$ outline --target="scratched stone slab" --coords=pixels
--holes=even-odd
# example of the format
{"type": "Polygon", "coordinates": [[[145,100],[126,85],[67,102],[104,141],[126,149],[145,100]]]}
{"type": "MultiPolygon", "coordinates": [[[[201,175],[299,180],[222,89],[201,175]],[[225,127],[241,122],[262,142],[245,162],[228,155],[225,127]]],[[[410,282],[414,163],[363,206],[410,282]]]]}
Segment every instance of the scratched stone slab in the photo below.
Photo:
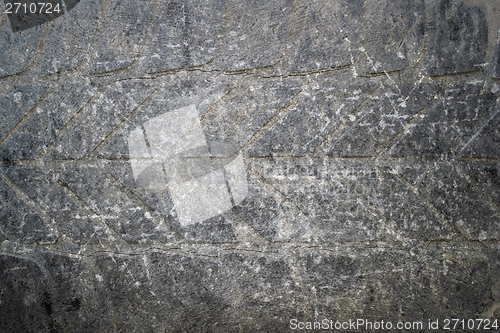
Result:
{"type": "Polygon", "coordinates": [[[472,175],[486,172],[478,165],[472,163],[468,165],[464,162],[453,164],[448,162],[438,163],[426,163],[421,164],[415,163],[411,165],[404,166],[403,173],[413,182],[441,213],[445,215],[450,223],[467,237],[473,239],[497,239],[498,227],[498,205],[494,200],[494,192],[487,191],[486,182],[482,182],[472,175]]]}
{"type": "Polygon", "coordinates": [[[345,309],[350,304],[360,309],[358,315],[374,314],[381,308],[391,314],[386,318],[393,320],[411,315],[412,310],[423,316],[428,308],[440,315],[448,313],[465,316],[482,312],[493,304],[496,294],[489,293],[490,275],[498,270],[497,266],[488,267],[488,260],[498,260],[498,248],[489,246],[485,248],[450,246],[432,246],[426,249],[416,248],[413,256],[398,250],[381,249],[341,251],[334,253],[318,250],[296,255],[293,261],[276,256],[251,253],[226,253],[219,258],[209,257],[202,258],[186,254],[153,252],[137,256],[122,256],[114,254],[100,254],[90,258],[71,258],[65,255],[48,253],[30,259],[2,255],[2,290],[7,304],[13,306],[24,300],[32,300],[19,308],[28,310],[3,313],[15,317],[17,321],[2,321],[4,328],[27,329],[25,316],[37,315],[39,326],[69,327],[73,329],[111,329],[115,315],[125,319],[118,322],[118,326],[128,330],[140,329],[140,324],[159,329],[169,327],[180,331],[188,328],[193,330],[236,331],[241,327],[283,331],[289,324],[280,314],[305,319],[311,315],[327,315],[333,311],[338,318],[346,318],[350,311],[345,309]],[[74,288],[77,281],[89,285],[86,289],[74,288]],[[77,319],[81,310],[89,320],[77,319]],[[430,293],[430,298],[419,298],[421,293],[430,293]],[[439,309],[443,302],[448,306],[447,310],[439,309]],[[147,311],[148,307],[156,307],[156,312],[147,311]],[[418,305],[408,302],[416,297],[418,305]],[[224,323],[215,322],[219,318],[225,318],[224,323]]]}
{"type": "Polygon", "coordinates": [[[154,91],[155,87],[151,82],[143,81],[131,81],[122,83],[118,82],[106,88],[104,92],[99,93],[93,101],[85,106],[78,114],[71,118],[72,121],[67,125],[64,132],[57,136],[57,140],[51,146],[49,152],[52,158],[81,158],[93,152],[115,129],[119,127],[144,100],[154,91]]]}
{"type": "Polygon", "coordinates": [[[96,73],[107,72],[125,68],[131,64],[139,53],[147,33],[153,7],[153,2],[145,1],[140,2],[128,1],[113,1],[105,3],[103,9],[102,23],[96,37],[98,41],[96,44],[91,66],[92,72],[96,73]]]}
{"type": "Polygon", "coordinates": [[[4,9],[4,2],[2,2],[2,13],[0,17],[0,28],[1,39],[0,48],[0,55],[2,63],[0,67],[0,76],[2,77],[19,73],[28,68],[35,58],[39,45],[41,41],[44,28],[40,26],[21,32],[13,32],[7,15],[4,9]]]}
{"type": "Polygon", "coordinates": [[[33,71],[39,75],[46,75],[68,70],[73,69],[82,64],[89,50],[97,28],[97,20],[100,14],[101,0],[83,0],[70,11],[56,19],[48,22],[44,25],[46,30],[43,42],[39,50],[39,55],[33,65],[33,71]]]}
{"type": "Polygon", "coordinates": [[[383,80],[382,84],[378,87],[375,95],[360,106],[359,110],[353,119],[346,119],[347,123],[338,131],[322,144],[321,151],[330,156],[375,156],[393,146],[394,142],[406,131],[412,122],[419,117],[422,111],[426,109],[427,105],[432,102],[439,90],[438,84],[426,80],[421,76],[416,76],[411,71],[402,75],[392,76],[388,80],[383,80]]]}
{"type": "Polygon", "coordinates": [[[290,37],[290,48],[288,56],[288,62],[292,72],[304,72],[348,65],[352,62],[360,45],[362,22],[365,12],[365,1],[345,1],[333,2],[311,1],[299,5],[294,8],[294,18],[296,23],[290,37]]]}
{"type": "MultiPolygon", "coordinates": [[[[34,159],[44,154],[49,146],[57,139],[61,132],[68,123],[92,97],[97,92],[97,88],[88,81],[77,80],[73,82],[66,82],[63,84],[55,84],[48,87],[47,95],[37,103],[29,114],[25,115],[25,120],[4,138],[5,143],[0,149],[0,153],[4,159],[34,159]]],[[[16,92],[18,94],[23,92],[16,92]]]]}
{"type": "Polygon", "coordinates": [[[498,172],[499,166],[497,162],[491,161],[481,161],[476,163],[471,163],[468,169],[469,173],[487,190],[492,199],[498,203],[500,200],[499,174],[498,172]]]}
{"type": "Polygon", "coordinates": [[[0,332],[294,332],[293,323],[327,320],[422,321],[451,318],[500,319],[500,98],[497,2],[484,0],[450,0],[262,1],[228,0],[192,1],[64,0],[65,14],[21,31],[14,31],[2,6],[0,21],[0,332]]]}
{"type": "Polygon", "coordinates": [[[0,103],[2,110],[5,110],[0,116],[2,120],[2,124],[0,128],[0,134],[1,140],[5,140],[22,118],[36,106],[43,96],[47,89],[46,87],[41,87],[37,85],[21,85],[14,87],[1,98],[0,103]],[[10,110],[10,112],[6,112],[6,110],[10,110]]]}
{"type": "Polygon", "coordinates": [[[393,146],[391,153],[396,156],[419,155],[433,156],[447,153],[459,146],[462,140],[468,137],[484,117],[489,107],[498,95],[496,83],[491,86],[486,82],[472,81],[474,82],[459,83],[451,86],[445,87],[443,95],[427,108],[426,113],[421,115],[421,121],[409,128],[397,144],[393,146]]]}
{"type": "Polygon", "coordinates": [[[425,0],[416,1],[406,0],[404,1],[391,2],[377,1],[367,1],[365,6],[369,8],[366,13],[363,28],[364,36],[359,56],[362,58],[358,63],[357,71],[360,73],[378,73],[386,71],[393,71],[414,66],[419,59],[424,42],[425,30],[425,0]]]}
{"type": "Polygon", "coordinates": [[[493,59],[493,64],[492,68],[493,76],[497,78],[499,78],[500,76],[500,45],[498,45],[496,49],[496,51],[495,55],[493,59]]]}
{"type": "Polygon", "coordinates": [[[151,23],[148,39],[145,44],[140,60],[146,71],[150,73],[161,72],[184,67],[197,66],[207,63],[214,57],[217,46],[218,36],[222,28],[224,12],[226,5],[226,0],[212,0],[202,3],[191,1],[175,2],[159,1],[153,11],[154,17],[151,23]]]}
{"type": "Polygon", "coordinates": [[[213,62],[216,68],[231,71],[246,70],[261,67],[271,66],[281,60],[290,35],[292,16],[292,1],[288,0],[281,1],[257,1],[253,2],[247,1],[239,3],[230,2],[227,9],[225,25],[219,42],[217,54],[213,62]],[[252,53],[248,53],[247,49],[252,49],[252,53]]]}
{"type": "Polygon", "coordinates": [[[60,171],[46,168],[24,166],[26,167],[22,167],[10,168],[4,171],[16,185],[31,198],[34,198],[35,205],[39,207],[48,214],[52,222],[63,235],[78,243],[88,243],[105,242],[112,238],[113,234],[109,232],[109,229],[100,216],[88,206],[85,205],[82,200],[78,200],[77,196],[70,192],[61,179],[60,171]]]}
{"type": "MultiPolygon", "coordinates": [[[[195,78],[180,74],[165,78],[161,78],[158,82],[140,81],[134,81],[139,85],[147,85],[152,88],[151,94],[136,107],[136,111],[132,113],[111,132],[95,151],[95,154],[102,158],[109,159],[129,158],[129,149],[127,139],[131,131],[155,117],[162,115],[171,110],[191,105],[195,106],[202,122],[205,114],[228,92],[230,86],[229,82],[223,77],[208,75],[200,75],[195,78]]],[[[125,80],[124,84],[131,84],[125,80]]]]}
{"type": "Polygon", "coordinates": [[[302,88],[302,82],[293,79],[283,80],[268,79],[270,80],[250,80],[236,83],[227,94],[202,117],[201,122],[203,129],[207,134],[207,140],[215,145],[219,142],[224,142],[234,150],[247,147],[257,138],[261,137],[261,131],[282,114],[281,110],[299,94],[302,88]]]}
{"type": "Polygon", "coordinates": [[[428,27],[431,31],[432,40],[431,45],[431,52],[428,58],[428,66],[429,74],[434,75],[439,75],[469,71],[476,70],[481,65],[485,58],[488,41],[488,28],[484,9],[474,5],[470,6],[467,2],[443,0],[433,6],[432,11],[432,22],[428,27]]]}
{"type": "Polygon", "coordinates": [[[375,88],[378,80],[369,80],[353,78],[351,71],[342,71],[340,76],[334,78],[327,75],[319,75],[316,82],[305,89],[302,89],[295,102],[282,112],[273,124],[250,148],[250,156],[279,156],[283,155],[302,156],[309,154],[327,138],[345,119],[350,117],[367,96],[369,92],[375,88]],[[339,80],[345,80],[350,79],[347,84],[339,83],[339,80]]]}
{"type": "Polygon", "coordinates": [[[500,150],[499,144],[500,140],[500,134],[499,129],[500,117],[498,105],[496,105],[491,108],[492,114],[482,125],[480,130],[475,137],[471,138],[467,144],[461,151],[463,156],[486,157],[498,157],[500,150]]]}
{"type": "Polygon", "coordinates": [[[31,243],[44,242],[48,243],[53,242],[57,239],[57,234],[50,230],[47,219],[43,220],[40,213],[18,196],[18,195],[4,180],[0,180],[0,185],[2,189],[2,208],[0,212],[2,223],[2,228],[4,232],[13,236],[23,242],[31,243]]]}

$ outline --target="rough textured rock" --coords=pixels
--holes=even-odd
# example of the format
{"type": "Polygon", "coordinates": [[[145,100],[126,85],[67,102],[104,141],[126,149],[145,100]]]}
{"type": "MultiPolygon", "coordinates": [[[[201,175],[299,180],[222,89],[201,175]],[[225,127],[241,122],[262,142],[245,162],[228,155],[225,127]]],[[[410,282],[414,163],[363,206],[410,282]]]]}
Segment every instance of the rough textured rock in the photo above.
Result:
{"type": "MultiPolygon", "coordinates": [[[[19,73],[27,69],[32,63],[37,53],[42,37],[44,29],[44,26],[38,26],[31,29],[19,32],[13,32],[6,14],[5,15],[3,10],[0,18],[1,34],[0,45],[2,66],[0,68],[0,76],[3,77],[19,73]]],[[[4,4],[2,2],[2,8],[4,8],[4,4]]]]}
{"type": "Polygon", "coordinates": [[[363,320],[375,322],[421,322],[423,328],[409,331],[429,331],[429,320],[438,322],[442,332],[446,318],[475,319],[489,320],[500,325],[500,41],[498,17],[500,3],[487,0],[416,0],[268,1],[220,0],[200,1],[62,0],[65,10],[61,15],[15,16],[2,11],[0,22],[0,332],[288,332],[308,322],[363,320]]]}
{"type": "Polygon", "coordinates": [[[356,63],[357,71],[361,73],[381,73],[394,71],[415,66],[421,57],[425,34],[425,1],[404,0],[395,2],[385,1],[366,1],[366,12],[363,22],[363,38],[360,49],[359,59],[356,63]]]}
{"type": "Polygon", "coordinates": [[[431,39],[431,51],[428,61],[428,70],[430,75],[439,75],[464,72],[476,70],[481,65],[485,58],[488,41],[488,24],[485,13],[485,8],[481,8],[475,5],[471,6],[464,2],[458,1],[442,0],[430,9],[433,13],[432,22],[429,27],[432,32],[431,39]]]}
{"type": "Polygon", "coordinates": [[[94,53],[92,59],[91,71],[94,73],[109,72],[125,68],[129,66],[133,63],[140,51],[150,25],[153,2],[147,1],[136,2],[134,1],[110,1],[104,3],[104,7],[102,8],[101,25],[96,37],[96,42],[93,49],[94,53]]]}
{"type": "Polygon", "coordinates": [[[148,37],[144,45],[144,51],[140,57],[141,67],[148,73],[162,72],[174,69],[203,65],[210,61],[214,57],[226,9],[226,0],[213,0],[202,2],[192,1],[158,1],[155,10],[148,37]]]}

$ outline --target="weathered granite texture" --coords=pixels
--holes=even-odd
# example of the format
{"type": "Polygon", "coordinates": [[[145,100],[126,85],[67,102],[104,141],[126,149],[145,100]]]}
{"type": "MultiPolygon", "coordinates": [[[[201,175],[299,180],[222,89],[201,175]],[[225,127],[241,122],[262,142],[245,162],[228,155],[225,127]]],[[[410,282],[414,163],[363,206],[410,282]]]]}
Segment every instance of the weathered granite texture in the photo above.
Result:
{"type": "Polygon", "coordinates": [[[423,321],[425,332],[429,320],[439,320],[442,331],[445,318],[500,320],[500,20],[500,3],[495,0],[267,0],[155,0],[64,0],[65,13],[23,30],[14,27],[3,9],[0,25],[0,332],[291,332],[290,321],[311,322],[324,320],[423,321]]]}

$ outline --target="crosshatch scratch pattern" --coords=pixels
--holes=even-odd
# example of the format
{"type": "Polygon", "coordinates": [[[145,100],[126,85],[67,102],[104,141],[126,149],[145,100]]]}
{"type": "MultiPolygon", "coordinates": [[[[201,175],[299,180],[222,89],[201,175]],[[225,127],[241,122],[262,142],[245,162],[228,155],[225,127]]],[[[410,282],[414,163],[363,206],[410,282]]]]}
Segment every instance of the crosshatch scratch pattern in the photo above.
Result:
{"type": "Polygon", "coordinates": [[[180,1],[83,0],[63,3],[72,10],[42,24],[20,31],[13,30],[4,9],[0,22],[0,331],[39,332],[65,331],[138,332],[287,332],[291,318],[300,321],[365,318],[398,321],[456,318],[500,318],[500,23],[500,4],[489,0],[301,1],[184,0],[180,1]]]}

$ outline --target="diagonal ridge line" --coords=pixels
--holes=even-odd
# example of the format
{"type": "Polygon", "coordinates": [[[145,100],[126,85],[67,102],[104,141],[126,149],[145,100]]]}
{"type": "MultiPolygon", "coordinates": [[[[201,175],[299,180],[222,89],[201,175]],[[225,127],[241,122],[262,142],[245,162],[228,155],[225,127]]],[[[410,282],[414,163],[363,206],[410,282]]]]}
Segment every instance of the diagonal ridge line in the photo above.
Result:
{"type": "MultiPolygon", "coordinates": [[[[119,180],[116,176],[111,173],[106,171],[106,174],[122,188],[122,192],[126,193],[126,195],[131,196],[137,200],[143,205],[149,209],[154,215],[159,215],[155,209],[153,208],[143,200],[135,193],[119,180]]],[[[167,227],[170,231],[174,233],[186,241],[191,244],[192,242],[188,239],[180,234],[177,230],[170,225],[165,223],[165,220],[160,216],[156,216],[160,221],[161,222],[158,226],[162,225],[167,227]]]]}
{"type": "Polygon", "coordinates": [[[461,154],[482,132],[489,124],[500,112],[500,97],[498,97],[496,101],[493,103],[497,104],[493,107],[494,110],[488,118],[477,128],[475,132],[470,138],[462,147],[462,148],[458,149],[458,153],[461,154]]]}
{"type": "Polygon", "coordinates": [[[0,174],[0,178],[7,184],[20,199],[40,217],[44,223],[50,230],[50,231],[58,236],[60,234],[52,221],[51,223],[51,217],[21,188],[17,185],[14,181],[4,174],[0,174]]]}
{"type": "Polygon", "coordinates": [[[104,92],[98,90],[95,93],[67,122],[60,128],[56,135],[56,137],[43,151],[36,159],[38,160],[42,159],[55,143],[59,141],[60,138],[64,135],[67,130],[79,115],[81,115],[86,108],[100,95],[104,92]]]}
{"type": "Polygon", "coordinates": [[[255,132],[241,147],[235,154],[235,155],[246,149],[250,145],[256,142],[260,138],[274,125],[278,122],[282,115],[283,115],[292,108],[296,106],[298,97],[304,90],[302,87],[283,107],[277,109],[274,115],[255,132]]]}
{"type": "Polygon", "coordinates": [[[433,102],[436,99],[441,96],[441,92],[439,90],[429,101],[423,108],[417,111],[406,124],[404,124],[403,128],[386,143],[383,148],[379,149],[376,154],[378,157],[382,156],[386,153],[391,151],[400,141],[408,132],[407,131],[421,121],[422,117],[426,115],[429,111],[429,107],[433,102]]]}
{"type": "Polygon", "coordinates": [[[310,216],[310,215],[305,212],[298,206],[296,202],[284,193],[274,185],[259,172],[257,171],[250,171],[250,173],[258,177],[252,177],[258,179],[262,184],[273,192],[284,198],[287,201],[305,217],[309,222],[312,227],[313,225],[312,231],[315,229],[320,232],[321,236],[325,237],[327,239],[332,236],[327,235],[324,229],[319,226],[310,216]]]}
{"type": "Polygon", "coordinates": [[[88,156],[92,154],[101,146],[107,141],[109,137],[111,137],[113,133],[114,133],[136,113],[139,108],[143,105],[159,90],[159,86],[157,86],[149,95],[130,112],[110,133],[103,138],[99,144],[90,152],[86,155],[88,156]]]}
{"type": "Polygon", "coordinates": [[[346,127],[346,124],[349,120],[349,115],[354,115],[358,114],[360,109],[365,103],[372,95],[379,88],[380,84],[376,84],[375,86],[366,96],[355,108],[354,110],[345,115],[345,119],[341,122],[329,133],[313,148],[309,150],[305,157],[310,157],[314,155],[318,149],[331,139],[332,139],[335,134],[340,131],[342,133],[338,137],[345,133],[351,126],[346,127]]]}
{"type": "Polygon", "coordinates": [[[81,205],[96,215],[103,225],[106,232],[109,236],[114,236],[119,239],[126,243],[128,243],[121,235],[110,226],[108,224],[105,219],[100,216],[100,214],[93,209],[75,192],[63,181],[61,179],[57,179],[57,183],[62,187],[64,191],[72,200],[81,205]]]}
{"type": "Polygon", "coordinates": [[[29,119],[36,109],[47,97],[52,91],[50,90],[45,93],[35,105],[22,117],[6,135],[0,142],[0,147],[4,144],[7,139],[14,133],[16,129],[29,119]]]}

